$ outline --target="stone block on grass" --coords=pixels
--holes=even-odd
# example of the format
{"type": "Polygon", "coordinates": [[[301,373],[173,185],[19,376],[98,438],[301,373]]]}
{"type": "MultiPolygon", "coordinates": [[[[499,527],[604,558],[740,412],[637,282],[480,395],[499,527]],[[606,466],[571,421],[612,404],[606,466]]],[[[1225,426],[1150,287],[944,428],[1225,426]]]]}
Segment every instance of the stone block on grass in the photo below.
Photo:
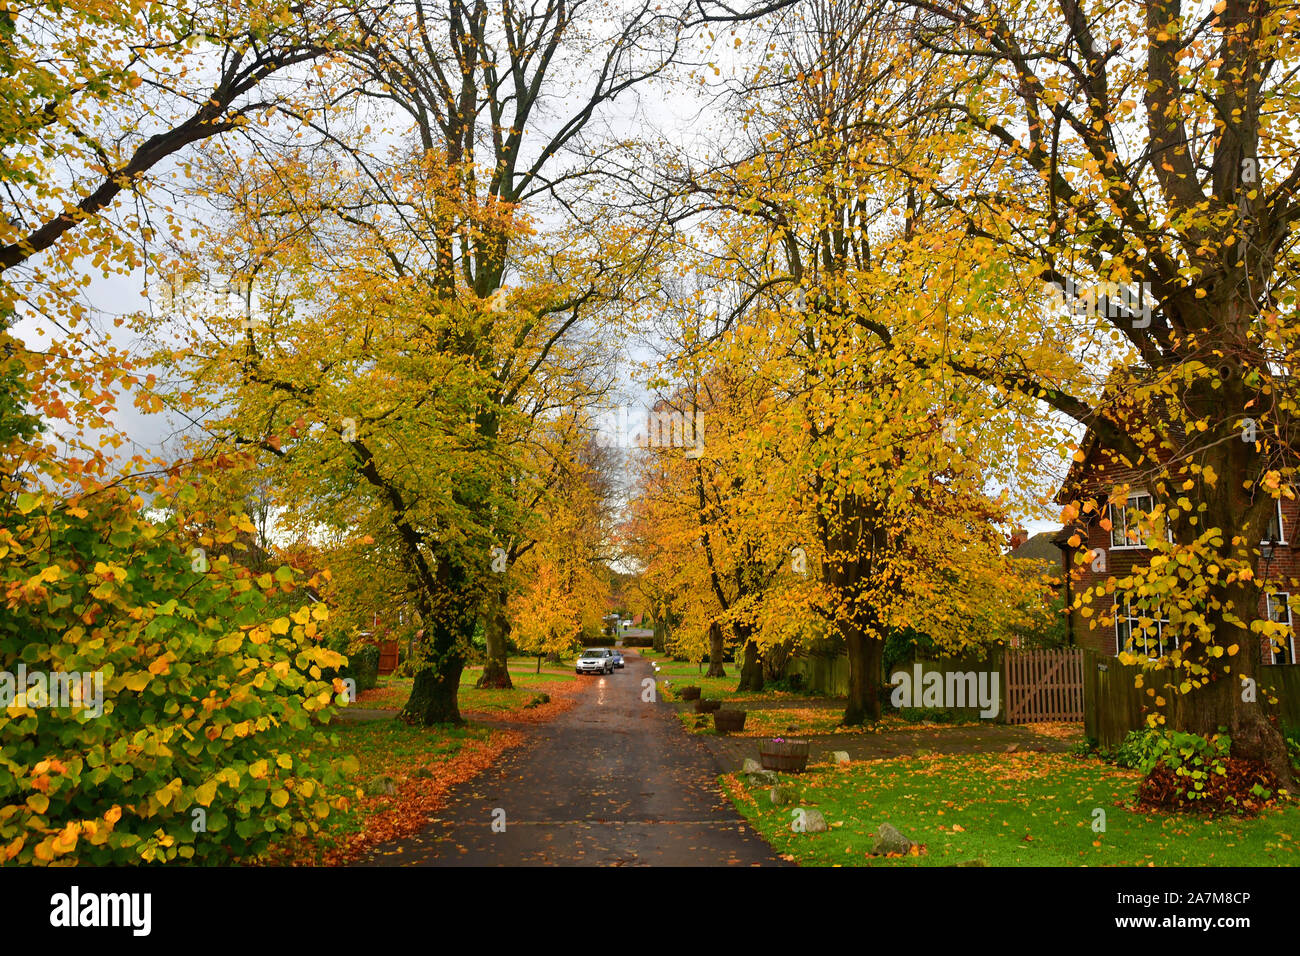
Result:
{"type": "Polygon", "coordinates": [[[872,852],[878,855],[895,854],[907,855],[913,845],[912,841],[891,824],[886,822],[878,826],[877,835],[872,852]]]}

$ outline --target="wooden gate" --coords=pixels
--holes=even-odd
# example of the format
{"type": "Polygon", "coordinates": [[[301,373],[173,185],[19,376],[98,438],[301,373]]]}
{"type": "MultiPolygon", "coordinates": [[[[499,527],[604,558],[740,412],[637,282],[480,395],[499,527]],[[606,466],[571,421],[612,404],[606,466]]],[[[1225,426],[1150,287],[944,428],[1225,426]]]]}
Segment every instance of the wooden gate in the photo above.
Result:
{"type": "Polygon", "coordinates": [[[396,640],[381,641],[379,645],[380,651],[378,670],[379,675],[387,675],[392,673],[397,667],[399,660],[399,646],[396,640]]]}
{"type": "Polygon", "coordinates": [[[1026,723],[1048,721],[1082,721],[1084,716],[1083,655],[1080,647],[1048,650],[1027,650],[1007,649],[1004,659],[1006,718],[1007,723],[1026,723]]]}

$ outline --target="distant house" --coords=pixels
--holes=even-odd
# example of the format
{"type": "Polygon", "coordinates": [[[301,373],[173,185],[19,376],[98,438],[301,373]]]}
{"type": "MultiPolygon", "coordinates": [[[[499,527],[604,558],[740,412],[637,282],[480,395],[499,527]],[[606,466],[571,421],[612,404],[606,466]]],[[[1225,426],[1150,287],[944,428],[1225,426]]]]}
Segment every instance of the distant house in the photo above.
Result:
{"type": "MultiPolygon", "coordinates": [[[[1007,556],[1011,559],[1037,565],[1039,572],[1060,585],[1064,581],[1069,557],[1056,540],[1057,532],[1051,531],[1043,532],[1030,536],[1026,529],[1018,529],[1009,536],[1007,556]]],[[[1009,639],[1010,647],[1024,647],[1024,635],[1014,634],[1009,639]]],[[[1056,588],[1059,598],[1063,586],[1056,588]]]]}
{"type": "MultiPolygon", "coordinates": [[[[1056,499],[1060,504],[1092,498],[1099,507],[1051,536],[1063,557],[1069,626],[1074,642],[1112,656],[1123,650],[1136,654],[1134,637],[1141,638],[1136,610],[1118,614],[1112,627],[1101,624],[1114,607],[1112,595],[1092,598],[1093,614],[1087,618],[1071,607],[1074,596],[1111,577],[1121,577],[1149,562],[1153,551],[1135,536],[1136,516],[1153,508],[1153,497],[1144,485],[1143,470],[1118,467],[1091,428],[1081,445],[1082,460],[1076,459],[1056,499]],[[1101,560],[1075,565],[1073,553],[1091,551],[1101,556],[1101,560]],[[1118,488],[1129,485],[1125,501],[1112,501],[1118,488]],[[1073,548],[1068,540],[1077,532],[1082,542],[1073,548]],[[1109,531],[1100,524],[1103,516],[1110,520],[1109,531]]],[[[1300,551],[1289,538],[1300,525],[1300,500],[1282,499],[1260,550],[1256,574],[1290,577],[1300,571],[1300,551]]],[[[1262,595],[1259,611],[1275,621],[1292,626],[1289,592],[1275,592],[1262,595]]],[[[1276,651],[1267,638],[1260,638],[1263,663],[1296,663],[1296,638],[1292,628],[1285,647],[1276,651]]],[[[1155,635],[1148,634],[1147,656],[1158,657],[1172,649],[1162,633],[1167,617],[1155,620],[1155,635]]]]}
{"type": "Polygon", "coordinates": [[[1047,531],[1030,536],[1026,530],[1019,530],[1011,535],[1008,557],[1018,560],[1034,561],[1044,565],[1046,570],[1054,571],[1062,566],[1062,551],[1055,539],[1059,532],[1047,531]]]}

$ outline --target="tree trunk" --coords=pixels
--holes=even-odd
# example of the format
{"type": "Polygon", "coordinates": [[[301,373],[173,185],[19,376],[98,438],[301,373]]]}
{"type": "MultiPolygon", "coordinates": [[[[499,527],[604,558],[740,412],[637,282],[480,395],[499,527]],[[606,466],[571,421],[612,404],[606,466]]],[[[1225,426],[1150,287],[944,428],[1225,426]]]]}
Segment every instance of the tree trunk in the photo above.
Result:
{"type": "Polygon", "coordinates": [[[763,667],[756,641],[748,638],[748,628],[743,629],[737,626],[737,635],[744,649],[740,681],[736,691],[761,692],[764,685],[763,667]]]}
{"type": "Polygon", "coordinates": [[[769,645],[761,659],[763,674],[765,681],[781,681],[785,676],[790,657],[792,642],[788,641],[782,641],[776,644],[769,645]]]}
{"type": "Polygon", "coordinates": [[[506,611],[507,594],[505,588],[492,587],[489,591],[485,608],[484,632],[486,645],[486,658],[482,673],[476,683],[476,688],[499,688],[512,689],[513,685],[508,670],[508,639],[510,631],[510,624],[506,611]]]}
{"type": "Polygon", "coordinates": [[[1214,630],[1216,643],[1222,645],[1238,644],[1238,653],[1231,657],[1211,658],[1203,655],[1200,661],[1210,668],[1213,680],[1185,694],[1170,693],[1166,724],[1173,729],[1208,736],[1225,729],[1231,739],[1231,754],[1236,757],[1259,761],[1271,770],[1284,788],[1294,791],[1295,779],[1284,736],[1268,717],[1265,688],[1259,686],[1263,661],[1260,636],[1221,618],[1237,613],[1246,625],[1258,617],[1259,590],[1249,582],[1238,582],[1219,588],[1218,598],[1224,610],[1217,613],[1214,630]],[[1244,692],[1247,680],[1255,682],[1255,692],[1251,695],[1244,692]],[[1223,673],[1223,662],[1231,660],[1230,673],[1223,673]],[[1233,612],[1240,607],[1245,613],[1233,612]]]}
{"type": "Polygon", "coordinates": [[[878,617],[866,594],[873,567],[889,546],[884,512],[880,507],[858,495],[846,494],[836,500],[834,511],[819,517],[819,532],[827,557],[823,563],[823,579],[837,605],[844,609],[837,616],[837,627],[845,642],[849,665],[849,684],[843,725],[852,726],[878,720],[881,713],[879,690],[883,683],[883,637],[880,633],[878,617]]]}
{"type": "Polygon", "coordinates": [[[849,664],[849,686],[845,712],[842,724],[851,726],[878,721],[881,716],[880,688],[883,682],[883,641],[850,624],[840,627],[847,643],[849,664]]]}
{"type": "MultiPolygon", "coordinates": [[[[1208,626],[1209,644],[1200,633],[1177,635],[1183,646],[1183,664],[1174,683],[1194,677],[1191,668],[1206,668],[1207,683],[1183,693],[1176,687],[1154,689],[1168,700],[1161,709],[1169,729],[1209,736],[1223,729],[1231,736],[1233,756],[1256,760],[1268,767],[1288,790],[1295,781],[1283,736],[1269,720],[1262,687],[1253,695],[1243,695],[1244,680],[1260,681],[1262,663],[1261,638],[1250,626],[1261,619],[1261,587],[1268,587],[1258,549],[1276,508],[1274,499],[1252,487],[1261,467],[1255,443],[1242,441],[1239,420],[1223,410],[1249,408],[1261,398],[1243,382],[1246,365],[1227,361],[1216,376],[1196,377],[1180,395],[1177,407],[1186,422],[1219,422],[1196,449],[1186,448],[1164,468],[1159,480],[1146,480],[1160,501],[1173,510],[1184,492],[1199,505],[1194,509],[1183,508],[1171,526],[1179,545],[1198,551],[1205,563],[1226,566],[1243,561],[1257,573],[1248,579],[1211,580],[1193,604],[1208,626]],[[1220,542],[1207,544],[1202,537],[1210,527],[1221,530],[1220,542]],[[1205,480],[1205,473],[1217,474],[1217,480],[1205,480]],[[1223,656],[1211,656],[1216,647],[1223,656]]],[[[1135,422],[1160,421],[1165,408],[1136,386],[1130,389],[1136,410],[1128,413],[1135,422]]],[[[1184,424],[1187,435],[1197,430],[1184,424]]]]}
{"type": "Polygon", "coordinates": [[[727,677],[722,660],[724,652],[722,627],[716,622],[712,622],[709,629],[709,667],[704,676],[709,677],[727,677]]]}
{"type": "MultiPolygon", "coordinates": [[[[1262,588],[1270,588],[1263,576],[1279,569],[1263,567],[1256,555],[1277,507],[1272,496],[1244,486],[1247,480],[1257,478],[1261,466],[1254,443],[1242,441],[1238,422],[1230,415],[1219,427],[1224,437],[1207,443],[1193,458],[1200,466],[1211,468],[1220,476],[1217,481],[1205,481],[1184,465],[1173,468],[1175,487],[1189,478],[1197,482],[1201,508],[1197,527],[1186,524],[1186,519],[1174,526],[1178,541],[1189,544],[1209,526],[1223,531],[1222,558],[1245,559],[1257,572],[1251,579],[1211,583],[1204,605],[1213,630],[1213,643],[1226,649],[1222,657],[1214,658],[1205,653],[1208,646],[1193,638],[1187,658],[1208,668],[1214,680],[1206,685],[1171,697],[1170,727],[1207,736],[1225,727],[1232,740],[1231,754],[1266,764],[1287,790],[1294,790],[1294,775],[1283,735],[1269,719],[1262,687],[1253,695],[1242,694],[1245,680],[1260,681],[1263,663],[1261,636],[1249,628],[1261,618],[1262,588]],[[1239,649],[1234,656],[1226,652],[1235,643],[1239,649]]],[[[1242,378],[1248,370],[1242,363],[1228,363],[1220,371],[1221,388],[1215,389],[1209,379],[1194,379],[1184,397],[1193,420],[1219,422],[1223,409],[1249,408],[1261,398],[1242,378]]]]}
{"type": "Polygon", "coordinates": [[[438,562],[437,585],[444,598],[436,604],[427,601],[420,607],[421,617],[426,623],[424,637],[419,648],[410,696],[398,717],[410,725],[464,724],[458,708],[458,693],[465,660],[464,655],[475,627],[479,602],[473,599],[467,572],[445,557],[438,562]]]}
{"type": "Polygon", "coordinates": [[[458,708],[458,694],[464,659],[456,659],[445,661],[441,667],[423,667],[415,673],[410,697],[400,714],[402,720],[418,726],[428,726],[438,724],[464,724],[458,708]]]}

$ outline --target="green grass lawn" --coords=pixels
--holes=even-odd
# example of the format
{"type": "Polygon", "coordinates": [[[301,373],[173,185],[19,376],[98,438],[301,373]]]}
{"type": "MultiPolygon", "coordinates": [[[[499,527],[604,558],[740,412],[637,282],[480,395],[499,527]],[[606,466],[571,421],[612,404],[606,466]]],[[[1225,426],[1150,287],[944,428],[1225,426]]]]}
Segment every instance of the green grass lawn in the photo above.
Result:
{"type": "MultiPolygon", "coordinates": [[[[826,707],[822,706],[762,708],[760,699],[751,698],[746,706],[744,698],[731,698],[728,709],[744,709],[747,714],[744,730],[728,734],[734,737],[767,737],[799,735],[842,734],[867,734],[928,728],[978,726],[976,721],[941,724],[928,724],[904,720],[895,714],[887,714],[874,724],[865,724],[848,727],[841,725],[843,706],[826,707]]],[[[715,734],[711,715],[702,725],[693,709],[686,709],[678,715],[687,731],[694,734],[715,734]]],[[[794,695],[783,695],[792,700],[794,695]]]]}
{"type": "Polygon", "coordinates": [[[707,678],[703,673],[707,666],[689,662],[676,662],[665,656],[653,658],[659,665],[656,677],[660,693],[667,699],[677,699],[681,686],[700,686],[702,697],[739,702],[802,698],[810,698],[815,696],[806,691],[797,694],[786,691],[766,690],[757,694],[752,692],[736,693],[740,675],[739,665],[725,664],[727,676],[723,678],[707,678]]]}
{"type": "MultiPolygon", "coordinates": [[[[481,667],[466,668],[462,673],[458,701],[462,711],[494,712],[515,710],[526,704],[547,685],[575,679],[572,671],[543,667],[541,674],[534,673],[536,665],[535,659],[512,658],[508,665],[514,687],[510,689],[479,689],[474,686],[481,672],[481,667]]],[[[412,679],[392,676],[379,677],[376,687],[359,694],[356,706],[366,708],[400,710],[410,696],[412,679]]]]}
{"type": "Polygon", "coordinates": [[[347,812],[330,814],[322,831],[308,838],[287,838],[271,851],[270,862],[323,863],[340,862],[338,855],[349,838],[393,816],[395,807],[400,808],[400,800],[384,791],[385,781],[402,788],[413,780],[438,778],[447,772],[453,760],[469,742],[489,742],[493,732],[487,728],[470,726],[415,728],[394,720],[356,722],[332,722],[326,732],[338,738],[337,755],[355,757],[358,769],[348,777],[349,786],[361,789],[363,796],[355,799],[347,812]]]}
{"type": "Polygon", "coordinates": [[[796,788],[796,800],[788,806],[773,806],[764,787],[750,787],[740,775],[723,776],[723,785],[737,806],[776,851],[804,865],[942,866],[979,860],[990,866],[1283,866],[1300,864],[1300,801],[1292,800],[1250,819],[1142,812],[1131,809],[1140,774],[1093,759],[1035,753],[907,758],[858,763],[846,767],[814,766],[807,775],[782,775],[782,782],[796,788]],[[869,857],[877,827],[888,821],[914,841],[926,845],[926,853],[916,857],[869,857]],[[817,834],[790,832],[795,807],[820,810],[831,829],[817,834]],[[1105,811],[1106,831],[1093,832],[1097,809],[1105,811]]]}

